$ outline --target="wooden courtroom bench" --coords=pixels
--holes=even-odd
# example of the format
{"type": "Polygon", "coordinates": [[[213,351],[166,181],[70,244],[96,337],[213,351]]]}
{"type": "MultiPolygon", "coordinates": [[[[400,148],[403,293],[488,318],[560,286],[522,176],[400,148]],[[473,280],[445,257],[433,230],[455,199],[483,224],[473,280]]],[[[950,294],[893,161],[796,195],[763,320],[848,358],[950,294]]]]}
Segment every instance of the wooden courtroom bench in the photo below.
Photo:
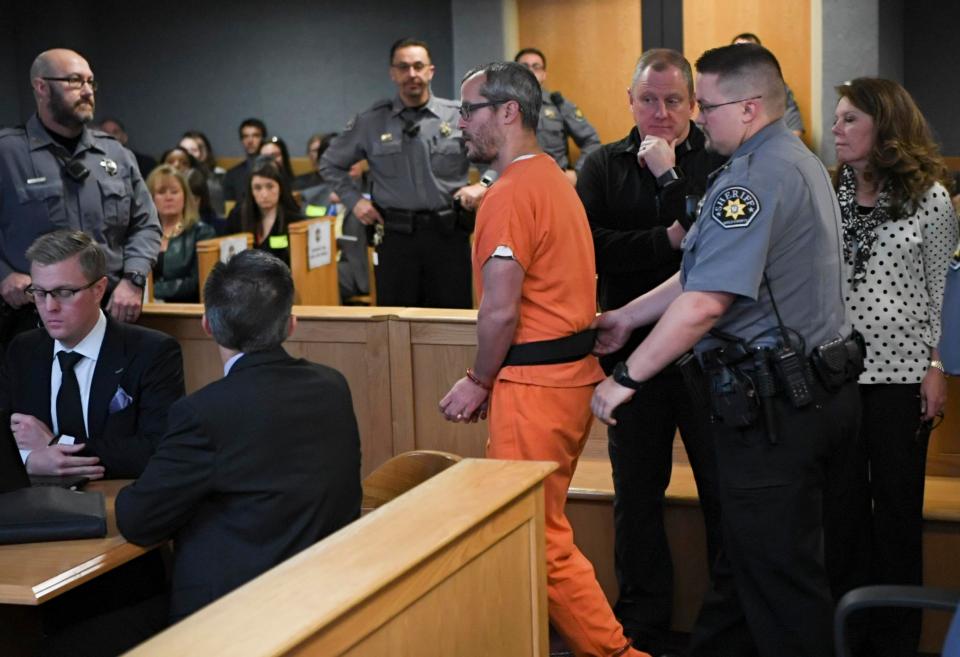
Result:
{"type": "Polygon", "coordinates": [[[546,657],[548,650],[542,480],[556,467],[551,463],[475,460],[462,461],[281,564],[127,653],[130,657],[189,656],[271,657],[282,655],[397,655],[479,657],[546,657]]]}

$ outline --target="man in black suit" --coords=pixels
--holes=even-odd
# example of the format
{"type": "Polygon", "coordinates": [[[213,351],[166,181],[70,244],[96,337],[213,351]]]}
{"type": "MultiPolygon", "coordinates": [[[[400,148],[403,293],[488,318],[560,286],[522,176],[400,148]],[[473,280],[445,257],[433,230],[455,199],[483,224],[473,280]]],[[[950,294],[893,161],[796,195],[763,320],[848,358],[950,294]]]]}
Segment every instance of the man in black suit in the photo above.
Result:
{"type": "Polygon", "coordinates": [[[9,344],[0,381],[0,406],[11,409],[11,427],[30,474],[84,475],[92,479],[103,477],[130,478],[139,476],[164,432],[168,407],[185,393],[179,344],[171,337],[143,327],[120,323],[102,313],[100,304],[108,284],[104,253],[91,237],[79,231],[60,230],[40,236],[25,253],[30,263],[31,286],[27,290],[35,303],[44,328],[21,333],[9,344]]]}
{"type": "Polygon", "coordinates": [[[148,545],[174,538],[175,554],[169,617],[176,622],[358,518],[362,496],[360,477],[360,443],[348,385],[339,371],[290,356],[281,346],[296,325],[292,310],[293,284],[289,269],[280,260],[259,250],[248,250],[215,267],[205,283],[203,329],[217,341],[225,376],[175,403],[170,412],[168,431],[140,479],[120,492],[116,501],[116,518],[121,533],[134,544],[148,545]]]}

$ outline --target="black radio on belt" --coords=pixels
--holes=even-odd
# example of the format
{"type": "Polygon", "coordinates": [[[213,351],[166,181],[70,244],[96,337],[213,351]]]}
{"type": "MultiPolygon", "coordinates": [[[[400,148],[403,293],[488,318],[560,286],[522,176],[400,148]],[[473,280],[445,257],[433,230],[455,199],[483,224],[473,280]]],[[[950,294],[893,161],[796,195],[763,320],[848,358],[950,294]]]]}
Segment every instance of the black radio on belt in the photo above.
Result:
{"type": "Polygon", "coordinates": [[[773,352],[772,357],[774,369],[781,384],[784,388],[787,396],[794,408],[802,408],[811,402],[813,398],[807,376],[806,368],[802,357],[787,343],[773,352]]]}
{"type": "Polygon", "coordinates": [[[833,391],[838,389],[846,382],[855,380],[864,369],[865,342],[860,332],[854,331],[848,338],[837,338],[815,348],[811,355],[811,363],[815,372],[826,390],[833,391]]]}

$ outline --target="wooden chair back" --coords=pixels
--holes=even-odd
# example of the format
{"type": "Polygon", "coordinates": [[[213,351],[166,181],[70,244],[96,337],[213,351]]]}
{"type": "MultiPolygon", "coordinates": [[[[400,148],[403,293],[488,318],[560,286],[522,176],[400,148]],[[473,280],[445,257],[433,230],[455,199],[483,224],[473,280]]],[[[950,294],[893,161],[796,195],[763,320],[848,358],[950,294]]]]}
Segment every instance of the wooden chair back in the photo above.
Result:
{"type": "Polygon", "coordinates": [[[335,235],[335,217],[321,217],[289,224],[290,256],[290,266],[295,288],[295,303],[299,305],[315,305],[338,306],[340,302],[337,263],[337,245],[335,235]],[[309,262],[310,234],[318,231],[325,235],[328,248],[326,256],[326,264],[310,269],[309,262]]]}
{"type": "Polygon", "coordinates": [[[206,280],[215,264],[220,260],[221,243],[226,238],[231,238],[239,236],[245,236],[246,240],[247,248],[252,248],[254,239],[252,233],[241,233],[234,235],[227,235],[211,239],[198,241],[196,245],[197,259],[199,279],[199,284],[200,302],[203,303],[203,292],[206,280]]]}
{"type": "Polygon", "coordinates": [[[460,461],[461,456],[445,452],[429,450],[419,450],[404,453],[396,456],[385,462],[364,479],[362,484],[363,492],[362,512],[366,513],[383,505],[460,461]]]}

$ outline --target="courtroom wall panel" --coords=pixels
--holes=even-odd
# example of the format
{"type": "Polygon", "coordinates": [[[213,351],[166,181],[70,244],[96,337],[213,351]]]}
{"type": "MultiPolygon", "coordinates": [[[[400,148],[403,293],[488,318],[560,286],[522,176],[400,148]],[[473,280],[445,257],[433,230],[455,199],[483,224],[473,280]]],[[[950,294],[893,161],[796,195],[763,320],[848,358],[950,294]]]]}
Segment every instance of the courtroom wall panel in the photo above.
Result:
{"type": "MultiPolygon", "coordinates": [[[[626,93],[635,63],[641,53],[641,21],[640,0],[597,0],[590,2],[575,0],[517,0],[519,47],[538,47],[546,56],[548,77],[545,85],[552,91],[558,91],[578,105],[586,117],[597,129],[603,143],[621,139],[633,126],[626,93]]],[[[572,162],[575,147],[571,146],[572,162]]]]}
{"type": "Polygon", "coordinates": [[[811,13],[810,0],[799,0],[795,2],[770,2],[762,0],[727,0],[721,3],[714,0],[684,0],[683,22],[684,52],[691,65],[708,49],[729,44],[735,35],[745,32],[752,32],[758,35],[764,44],[778,59],[785,79],[795,95],[806,129],[804,138],[809,145],[812,132],[811,47],[811,13]]]}

